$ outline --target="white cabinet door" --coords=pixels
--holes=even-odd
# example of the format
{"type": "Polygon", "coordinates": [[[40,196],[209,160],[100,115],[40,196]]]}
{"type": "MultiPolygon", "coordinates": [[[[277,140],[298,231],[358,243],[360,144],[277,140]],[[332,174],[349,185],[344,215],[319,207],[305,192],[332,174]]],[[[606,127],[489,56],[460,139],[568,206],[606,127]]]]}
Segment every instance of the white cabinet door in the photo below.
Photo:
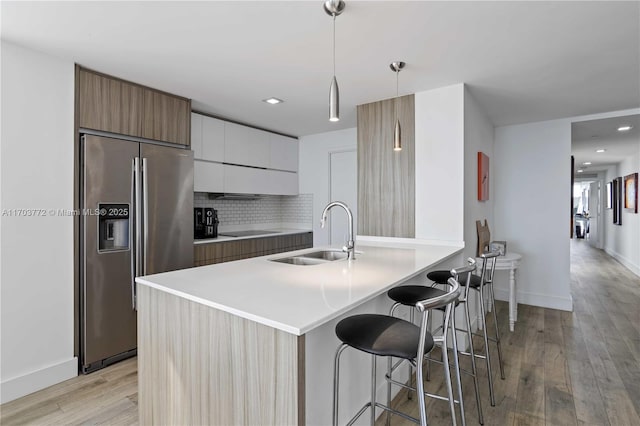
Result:
{"type": "Polygon", "coordinates": [[[263,194],[272,195],[298,195],[298,177],[297,173],[230,165],[224,164],[224,192],[229,193],[263,194]]]}
{"type": "Polygon", "coordinates": [[[272,133],[270,136],[270,163],[269,168],[279,170],[284,170],[298,172],[298,139],[287,137],[272,133]]]}
{"type": "Polygon", "coordinates": [[[280,195],[298,195],[298,174],[294,172],[281,171],[275,170],[265,170],[266,174],[265,183],[266,183],[265,194],[280,195]]]}
{"type": "Polygon", "coordinates": [[[224,192],[229,193],[263,194],[265,194],[268,185],[265,179],[266,170],[248,167],[230,165],[224,164],[224,192]]]}
{"type": "Polygon", "coordinates": [[[211,117],[203,116],[202,123],[202,159],[210,161],[217,161],[221,162],[225,161],[225,122],[211,117]]]}
{"type": "Polygon", "coordinates": [[[269,133],[267,132],[236,124],[227,122],[225,125],[225,144],[224,161],[228,163],[246,165],[257,167],[269,167],[270,153],[269,133]]]}
{"type": "Polygon", "coordinates": [[[220,163],[214,163],[206,161],[194,160],[194,192],[224,192],[224,166],[220,163]]]}
{"type": "Polygon", "coordinates": [[[191,113],[191,148],[194,153],[194,159],[202,159],[202,128],[203,116],[199,114],[191,113]]]}

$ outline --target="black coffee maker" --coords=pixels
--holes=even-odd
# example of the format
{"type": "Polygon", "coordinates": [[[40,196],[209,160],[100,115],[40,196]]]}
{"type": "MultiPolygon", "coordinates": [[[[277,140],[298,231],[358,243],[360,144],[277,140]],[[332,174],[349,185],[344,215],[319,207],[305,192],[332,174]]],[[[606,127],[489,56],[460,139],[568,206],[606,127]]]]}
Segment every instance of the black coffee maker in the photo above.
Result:
{"type": "Polygon", "coordinates": [[[217,215],[217,211],[212,208],[194,208],[194,238],[199,239],[218,238],[218,225],[219,221],[217,215]]]}

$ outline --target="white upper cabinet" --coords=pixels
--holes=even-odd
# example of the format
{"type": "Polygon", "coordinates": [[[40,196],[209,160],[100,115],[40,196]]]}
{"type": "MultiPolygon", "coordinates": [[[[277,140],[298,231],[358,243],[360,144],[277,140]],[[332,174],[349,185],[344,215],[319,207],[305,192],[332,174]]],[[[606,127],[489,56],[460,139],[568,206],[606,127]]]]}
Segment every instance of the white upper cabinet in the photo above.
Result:
{"type": "Polygon", "coordinates": [[[245,126],[240,125],[233,123],[225,122],[225,157],[224,161],[227,163],[267,168],[269,167],[270,149],[269,137],[270,133],[245,126]]]}
{"type": "Polygon", "coordinates": [[[294,195],[298,193],[298,140],[296,139],[217,119],[192,112],[191,119],[191,145],[194,152],[194,189],[198,192],[217,192],[286,195],[294,195]]]}
{"type": "Polygon", "coordinates": [[[287,137],[272,133],[270,135],[270,168],[272,169],[298,172],[298,139],[287,137]]]}
{"type": "Polygon", "coordinates": [[[191,148],[194,153],[194,159],[200,159],[202,156],[202,124],[204,116],[197,114],[191,113],[191,148]]]}
{"type": "Polygon", "coordinates": [[[225,192],[224,183],[224,166],[222,163],[218,163],[196,160],[194,163],[194,192],[220,193],[225,192]]]}
{"type": "Polygon", "coordinates": [[[225,161],[225,122],[221,120],[206,116],[203,116],[202,127],[202,155],[201,159],[211,161],[216,161],[221,162],[225,161]]]}

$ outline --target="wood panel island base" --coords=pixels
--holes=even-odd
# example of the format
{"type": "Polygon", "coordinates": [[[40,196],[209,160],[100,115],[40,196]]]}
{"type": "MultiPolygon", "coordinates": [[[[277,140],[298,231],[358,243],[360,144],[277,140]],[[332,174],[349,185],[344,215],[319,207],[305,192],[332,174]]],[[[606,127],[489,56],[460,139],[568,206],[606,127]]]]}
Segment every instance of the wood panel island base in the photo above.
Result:
{"type": "MultiPolygon", "coordinates": [[[[332,380],[333,356],[338,343],[334,333],[335,323],[342,317],[362,312],[388,312],[390,304],[385,295],[388,289],[413,278],[444,261],[460,263],[462,247],[456,246],[440,246],[422,243],[418,240],[378,239],[360,237],[356,261],[340,260],[311,265],[293,265],[270,260],[318,251],[318,248],[152,275],[138,278],[138,359],[140,424],[184,425],[189,424],[225,425],[325,425],[331,423],[332,380]]],[[[340,418],[345,420],[368,398],[368,357],[364,363],[353,354],[344,354],[340,418]],[[350,373],[357,374],[358,380],[351,384],[350,373]]]]}

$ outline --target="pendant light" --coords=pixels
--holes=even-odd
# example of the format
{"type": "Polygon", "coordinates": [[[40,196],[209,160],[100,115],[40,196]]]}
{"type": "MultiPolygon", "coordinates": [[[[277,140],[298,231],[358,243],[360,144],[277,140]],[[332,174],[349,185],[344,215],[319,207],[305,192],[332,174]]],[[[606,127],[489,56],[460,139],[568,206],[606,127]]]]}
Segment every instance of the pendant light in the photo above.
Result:
{"type": "Polygon", "coordinates": [[[396,73],[396,97],[394,100],[394,106],[396,121],[394,130],[393,147],[394,151],[402,151],[401,134],[401,130],[400,121],[398,115],[397,107],[398,97],[398,93],[399,72],[406,66],[405,62],[397,61],[390,64],[390,69],[396,73]]]}
{"type": "Polygon", "coordinates": [[[339,90],[335,70],[335,52],[336,48],[335,35],[335,23],[336,17],[340,15],[344,10],[345,6],[345,2],[341,0],[327,0],[323,6],[324,9],[327,14],[333,17],[333,76],[330,87],[329,102],[329,120],[333,122],[339,121],[339,90]]]}

